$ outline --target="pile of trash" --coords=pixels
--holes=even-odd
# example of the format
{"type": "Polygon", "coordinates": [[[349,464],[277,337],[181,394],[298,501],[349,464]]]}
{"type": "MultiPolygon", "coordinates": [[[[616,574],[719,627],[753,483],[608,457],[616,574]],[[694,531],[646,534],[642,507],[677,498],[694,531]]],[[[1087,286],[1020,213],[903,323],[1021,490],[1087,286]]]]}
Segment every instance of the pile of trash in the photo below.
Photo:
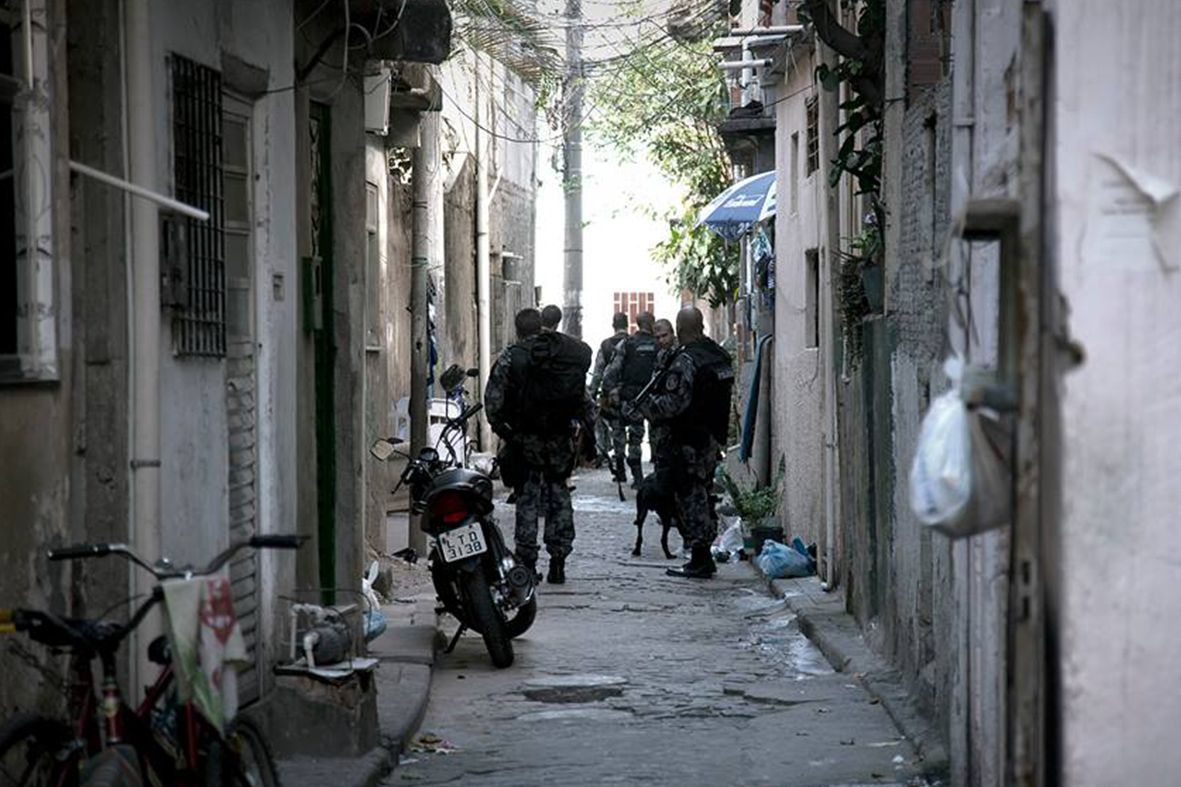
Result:
{"type": "Polygon", "coordinates": [[[799,536],[793,538],[789,547],[774,539],[763,541],[758,553],[753,557],[748,553],[747,536],[738,517],[723,517],[724,529],[713,545],[711,551],[716,562],[723,563],[737,561],[752,560],[762,573],[771,579],[776,579],[809,576],[817,573],[816,545],[807,546],[799,536]]]}
{"type": "Polygon", "coordinates": [[[780,579],[810,576],[816,573],[815,546],[808,548],[798,536],[793,538],[790,547],[771,539],[764,542],[760,554],[755,560],[755,564],[768,579],[780,579]]]}

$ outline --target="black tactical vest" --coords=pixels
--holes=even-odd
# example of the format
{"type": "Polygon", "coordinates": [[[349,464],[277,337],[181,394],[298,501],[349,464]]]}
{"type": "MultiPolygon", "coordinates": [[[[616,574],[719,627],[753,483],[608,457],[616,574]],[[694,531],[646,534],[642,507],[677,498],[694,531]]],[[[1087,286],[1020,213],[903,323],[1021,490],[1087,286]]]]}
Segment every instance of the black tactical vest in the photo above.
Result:
{"type": "Polygon", "coordinates": [[[625,401],[633,399],[651,379],[655,365],[656,356],[659,348],[653,333],[638,332],[626,339],[617,351],[625,352],[620,382],[620,396],[625,401]]]}
{"type": "Polygon", "coordinates": [[[689,407],[672,421],[673,436],[677,441],[696,448],[704,448],[710,436],[720,445],[726,445],[729,434],[730,406],[734,375],[731,358],[723,348],[707,336],[683,345],[683,351],[689,354],[693,361],[695,370],[692,399],[689,407]]]}

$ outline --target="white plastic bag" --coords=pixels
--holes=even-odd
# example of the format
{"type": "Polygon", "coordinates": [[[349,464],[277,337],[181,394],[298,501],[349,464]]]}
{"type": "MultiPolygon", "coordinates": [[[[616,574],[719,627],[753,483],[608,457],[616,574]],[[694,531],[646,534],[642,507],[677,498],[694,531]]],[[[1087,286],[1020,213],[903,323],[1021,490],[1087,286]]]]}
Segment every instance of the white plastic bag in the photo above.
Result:
{"type": "Polygon", "coordinates": [[[735,553],[744,548],[744,539],[741,524],[736,520],[726,528],[719,540],[719,545],[720,549],[728,553],[735,553]]]}
{"type": "Polygon", "coordinates": [[[930,525],[942,524],[956,520],[967,506],[971,491],[971,452],[968,413],[959,391],[963,365],[959,357],[951,357],[945,364],[945,371],[952,382],[952,388],[934,400],[923,420],[910,475],[910,505],[921,522],[930,525]]]}
{"type": "Polygon", "coordinates": [[[911,506],[919,520],[952,537],[963,537],[1005,524],[1008,519],[1010,501],[1009,476],[1004,447],[1004,431],[996,421],[978,412],[969,411],[962,399],[961,384],[964,373],[964,362],[956,355],[945,362],[944,369],[952,384],[951,389],[935,399],[923,421],[910,475],[910,498],[911,506]]]}

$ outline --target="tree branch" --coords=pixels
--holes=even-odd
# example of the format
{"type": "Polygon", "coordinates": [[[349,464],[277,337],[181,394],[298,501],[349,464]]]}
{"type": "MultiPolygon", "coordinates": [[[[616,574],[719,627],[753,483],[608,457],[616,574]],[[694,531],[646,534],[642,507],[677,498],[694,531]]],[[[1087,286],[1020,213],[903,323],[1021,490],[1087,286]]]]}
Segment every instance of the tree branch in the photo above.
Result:
{"type": "Polygon", "coordinates": [[[804,0],[803,6],[812,22],[817,35],[836,52],[845,57],[865,62],[872,61],[874,54],[871,47],[859,36],[842,26],[826,0],[804,0]]]}

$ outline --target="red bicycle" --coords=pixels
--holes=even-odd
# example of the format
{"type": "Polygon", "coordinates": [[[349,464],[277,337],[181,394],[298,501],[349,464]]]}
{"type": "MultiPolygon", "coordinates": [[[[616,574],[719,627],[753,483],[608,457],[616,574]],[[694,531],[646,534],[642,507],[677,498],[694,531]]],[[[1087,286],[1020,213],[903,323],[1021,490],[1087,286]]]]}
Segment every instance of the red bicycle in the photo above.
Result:
{"type": "MultiPolygon", "coordinates": [[[[68,720],[23,713],[0,726],[0,787],[96,787],[101,784],[149,784],[169,787],[278,787],[278,777],[269,747],[259,726],[241,714],[221,733],[189,703],[178,702],[171,650],[167,637],[161,636],[148,645],[148,659],[164,668],[142,702],[134,710],[125,703],[117,681],[116,656],[123,641],[165,596],[158,584],[125,624],[98,619],[72,619],[33,609],[0,609],[0,633],[20,633],[56,652],[69,654],[68,720]],[[91,664],[96,658],[101,666],[101,686],[96,687],[91,664]]],[[[123,544],[86,544],[49,551],[49,560],[70,560],[120,555],[147,570],[158,580],[198,577],[215,574],[242,548],[298,548],[304,538],[290,535],[264,535],[231,545],[202,570],[172,567],[166,560],[152,566],[123,544]]]]}

